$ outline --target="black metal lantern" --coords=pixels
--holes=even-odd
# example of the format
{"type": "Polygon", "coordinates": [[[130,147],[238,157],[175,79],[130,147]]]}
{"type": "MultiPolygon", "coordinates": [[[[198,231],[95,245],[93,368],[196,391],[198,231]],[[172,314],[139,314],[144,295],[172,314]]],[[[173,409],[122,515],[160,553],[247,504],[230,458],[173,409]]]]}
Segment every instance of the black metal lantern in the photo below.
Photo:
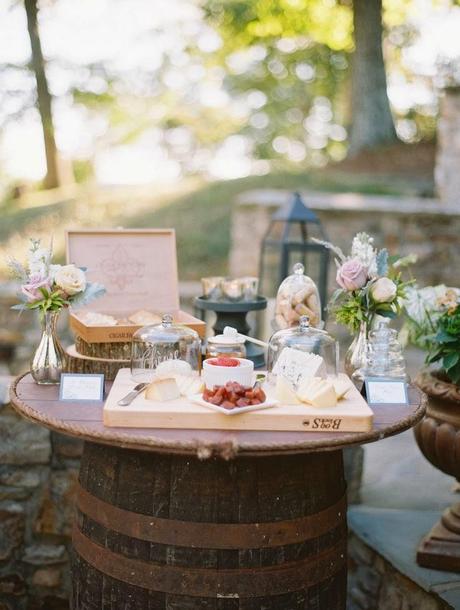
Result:
{"type": "Polygon", "coordinates": [[[268,229],[263,239],[261,247],[259,273],[261,294],[274,296],[281,281],[292,272],[292,266],[297,262],[301,262],[305,268],[305,273],[313,279],[318,286],[323,312],[323,316],[325,320],[325,308],[327,301],[327,289],[329,258],[329,250],[320,244],[313,242],[312,237],[322,240],[328,240],[325,232],[316,214],[304,204],[299,193],[294,193],[289,201],[278,209],[273,215],[268,229]]]}

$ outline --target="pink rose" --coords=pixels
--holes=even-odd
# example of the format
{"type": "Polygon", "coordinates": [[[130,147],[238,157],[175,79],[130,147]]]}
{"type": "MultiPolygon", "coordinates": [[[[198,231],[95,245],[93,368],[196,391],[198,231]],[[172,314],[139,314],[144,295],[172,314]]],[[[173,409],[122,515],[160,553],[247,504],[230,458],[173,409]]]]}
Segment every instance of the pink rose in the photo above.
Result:
{"type": "Polygon", "coordinates": [[[28,302],[33,302],[39,300],[44,297],[39,290],[39,288],[44,288],[50,290],[51,285],[51,281],[49,277],[45,277],[40,274],[35,273],[29,276],[29,282],[21,287],[21,290],[27,299],[28,302]]]}
{"type": "Polygon", "coordinates": [[[362,288],[366,284],[368,277],[368,269],[358,259],[354,258],[355,259],[350,259],[343,263],[341,267],[337,271],[336,280],[340,287],[348,291],[353,291],[362,288]]]}

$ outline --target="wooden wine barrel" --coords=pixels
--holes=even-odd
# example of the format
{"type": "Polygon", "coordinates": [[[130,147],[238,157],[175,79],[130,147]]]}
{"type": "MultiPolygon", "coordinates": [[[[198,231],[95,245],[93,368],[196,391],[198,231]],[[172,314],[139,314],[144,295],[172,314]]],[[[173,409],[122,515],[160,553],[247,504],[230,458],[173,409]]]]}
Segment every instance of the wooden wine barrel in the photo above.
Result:
{"type": "Polygon", "coordinates": [[[346,502],[341,451],[295,455],[240,457],[230,461],[215,457],[202,462],[193,456],[158,454],[86,442],[81,466],[74,537],[73,582],[73,610],[305,610],[345,610],[346,582],[346,502]]]}

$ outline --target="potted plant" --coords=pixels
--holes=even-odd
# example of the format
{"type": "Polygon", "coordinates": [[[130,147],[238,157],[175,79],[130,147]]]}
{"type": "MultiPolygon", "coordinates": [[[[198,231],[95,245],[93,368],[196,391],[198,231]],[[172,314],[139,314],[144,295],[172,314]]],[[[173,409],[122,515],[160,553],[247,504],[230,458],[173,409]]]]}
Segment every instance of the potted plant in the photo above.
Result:
{"type": "MultiPolygon", "coordinates": [[[[409,288],[405,304],[407,322],[402,331],[406,338],[427,352],[426,364],[431,366],[419,373],[416,383],[427,396],[427,414],[414,430],[416,441],[424,456],[436,467],[445,473],[453,476],[460,482],[460,290],[441,285],[421,289],[409,288]]],[[[417,561],[421,566],[453,571],[460,571],[460,502],[445,510],[441,519],[421,542],[417,555],[417,561]]]]}

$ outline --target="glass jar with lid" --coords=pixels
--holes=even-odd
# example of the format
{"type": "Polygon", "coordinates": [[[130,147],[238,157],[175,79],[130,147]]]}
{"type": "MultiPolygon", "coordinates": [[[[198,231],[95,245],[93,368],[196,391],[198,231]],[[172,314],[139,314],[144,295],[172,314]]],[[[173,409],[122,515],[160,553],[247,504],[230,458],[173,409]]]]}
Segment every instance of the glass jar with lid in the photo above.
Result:
{"type": "MultiPolygon", "coordinates": [[[[267,367],[270,379],[274,378],[279,371],[280,367],[283,366],[283,375],[292,361],[293,375],[300,373],[297,369],[302,366],[302,359],[296,359],[296,352],[319,355],[324,361],[321,371],[328,375],[336,376],[338,372],[338,342],[325,331],[311,326],[307,316],[301,316],[298,325],[292,328],[279,330],[273,334],[269,342],[267,361],[267,367]],[[280,362],[280,356],[287,350],[280,362]]],[[[290,379],[295,383],[295,378],[290,379]]]]}
{"type": "Polygon", "coordinates": [[[225,356],[229,357],[244,358],[246,357],[245,339],[238,334],[236,330],[232,333],[228,332],[207,338],[206,358],[225,356]]]}
{"type": "Polygon", "coordinates": [[[173,324],[171,315],[167,314],[162,317],[162,323],[143,327],[133,334],[131,348],[131,376],[137,382],[150,382],[157,372],[185,374],[198,374],[201,366],[201,341],[197,332],[190,328],[179,324],[173,324]]]}
{"type": "Polygon", "coordinates": [[[377,377],[385,377],[399,379],[408,380],[402,346],[398,340],[398,335],[397,330],[388,327],[389,319],[383,319],[375,330],[370,331],[366,357],[367,363],[363,369],[358,369],[357,374],[352,376],[352,378],[377,377]]]}
{"type": "Polygon", "coordinates": [[[293,274],[283,280],[279,287],[276,299],[275,317],[273,325],[275,330],[286,329],[292,327],[296,327],[299,323],[301,316],[308,316],[311,327],[321,327],[322,323],[321,305],[319,293],[316,284],[311,278],[304,274],[304,266],[300,263],[296,263],[293,267],[293,274]]]}

